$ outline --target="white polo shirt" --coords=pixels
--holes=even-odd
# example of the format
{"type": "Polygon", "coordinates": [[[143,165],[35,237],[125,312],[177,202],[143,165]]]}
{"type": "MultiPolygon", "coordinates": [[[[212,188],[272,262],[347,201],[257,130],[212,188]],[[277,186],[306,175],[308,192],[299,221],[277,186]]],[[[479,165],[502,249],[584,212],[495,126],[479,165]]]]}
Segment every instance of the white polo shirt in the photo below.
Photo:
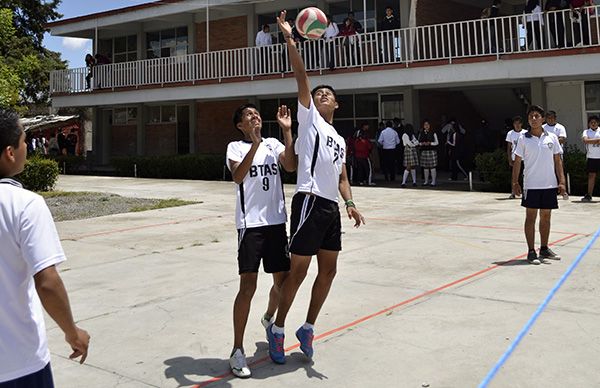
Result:
{"type": "Polygon", "coordinates": [[[553,134],[544,131],[539,138],[532,135],[530,131],[520,136],[514,154],[522,158],[524,165],[524,182],[523,189],[550,189],[558,187],[558,182],[556,177],[554,161],[554,155],[564,153],[557,137],[553,134]]]}
{"type": "Polygon", "coordinates": [[[508,132],[506,136],[505,140],[507,143],[511,143],[511,157],[514,162],[515,158],[514,152],[519,139],[521,135],[526,134],[528,130],[522,129],[518,132],[513,129],[508,132]]]}
{"type": "Polygon", "coordinates": [[[379,137],[378,142],[385,150],[394,149],[400,142],[400,140],[397,131],[390,127],[386,127],[381,133],[379,137]]]}
{"type": "Polygon", "coordinates": [[[567,138],[567,134],[566,129],[562,124],[558,123],[554,125],[544,124],[543,127],[544,130],[555,135],[560,138],[562,137],[566,139],[567,138]]]}
{"type": "Polygon", "coordinates": [[[334,127],[321,117],[311,97],[309,110],[298,101],[298,137],[295,144],[295,152],[298,156],[297,183],[296,192],[311,193],[326,199],[337,202],[340,176],[343,166],[346,161],[346,143],[344,138],[338,134],[334,127]]]}
{"type": "MultiPolygon", "coordinates": [[[[236,224],[237,229],[242,229],[273,225],[285,224],[287,219],[286,214],[281,173],[278,162],[280,154],[284,152],[285,146],[278,140],[274,138],[264,138],[255,154],[249,171],[244,178],[241,184],[237,185],[236,224]]],[[[227,149],[227,167],[231,170],[230,161],[241,163],[250,150],[252,143],[245,141],[230,142],[227,149]]]]}
{"type": "Polygon", "coordinates": [[[18,183],[9,179],[2,179],[0,183],[0,383],[25,376],[43,369],[50,360],[50,355],[47,342],[42,306],[35,288],[33,276],[44,269],[62,262],[66,259],[50,212],[43,198],[36,194],[20,187],[18,183]]]}
{"type": "MultiPolygon", "coordinates": [[[[587,151],[587,159],[600,159],[600,144],[585,144],[587,151]]],[[[595,139],[600,139],[600,129],[595,130],[588,128],[587,130],[583,131],[582,138],[586,138],[590,140],[595,139]]]]}

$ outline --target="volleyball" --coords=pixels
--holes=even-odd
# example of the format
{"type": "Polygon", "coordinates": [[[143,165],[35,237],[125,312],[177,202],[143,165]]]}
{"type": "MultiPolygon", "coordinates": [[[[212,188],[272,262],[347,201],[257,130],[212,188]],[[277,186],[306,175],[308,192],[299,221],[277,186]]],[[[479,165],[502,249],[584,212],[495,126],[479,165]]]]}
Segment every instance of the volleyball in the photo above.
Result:
{"type": "Polygon", "coordinates": [[[313,7],[308,7],[299,12],[295,22],[296,28],[300,35],[308,39],[319,39],[323,34],[327,26],[327,17],[319,8],[313,7]]]}

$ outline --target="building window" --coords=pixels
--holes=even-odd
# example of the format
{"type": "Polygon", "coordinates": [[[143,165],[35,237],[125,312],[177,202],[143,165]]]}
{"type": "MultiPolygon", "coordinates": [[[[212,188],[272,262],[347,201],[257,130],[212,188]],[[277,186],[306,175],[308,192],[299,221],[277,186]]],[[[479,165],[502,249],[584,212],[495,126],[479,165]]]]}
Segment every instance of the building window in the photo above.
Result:
{"type": "Polygon", "coordinates": [[[168,29],[147,33],[147,59],[164,57],[168,57],[184,55],[188,54],[188,30],[186,26],[182,27],[168,29]]]}
{"type": "Polygon", "coordinates": [[[345,0],[336,2],[330,4],[329,11],[332,16],[332,20],[341,27],[341,26],[348,15],[351,10],[354,14],[354,18],[363,26],[363,32],[372,32],[376,31],[377,23],[375,5],[375,0],[366,0],[366,26],[365,23],[365,11],[363,7],[363,0],[345,0]]]}
{"type": "Polygon", "coordinates": [[[585,108],[588,115],[596,114],[600,114],[600,81],[593,82],[585,82],[585,108]]]}
{"type": "Polygon", "coordinates": [[[137,35],[130,35],[128,36],[117,37],[113,38],[100,40],[98,49],[99,53],[110,58],[111,62],[118,63],[137,60],[137,35]]]}
{"type": "Polygon", "coordinates": [[[113,123],[116,125],[135,125],[137,121],[137,107],[123,107],[119,108],[115,108],[113,111],[113,118],[114,116],[113,123]]]}
{"type": "Polygon", "coordinates": [[[177,122],[176,105],[166,105],[162,106],[148,106],[148,123],[173,123],[177,122]]]}

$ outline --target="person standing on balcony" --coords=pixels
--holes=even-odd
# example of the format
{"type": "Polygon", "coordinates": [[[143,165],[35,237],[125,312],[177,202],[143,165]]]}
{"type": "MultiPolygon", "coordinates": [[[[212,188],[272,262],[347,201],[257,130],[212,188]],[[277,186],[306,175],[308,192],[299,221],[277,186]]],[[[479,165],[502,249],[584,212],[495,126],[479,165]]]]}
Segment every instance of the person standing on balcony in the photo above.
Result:
{"type": "Polygon", "coordinates": [[[563,0],[547,0],[546,3],[545,9],[548,13],[548,26],[552,39],[551,43],[554,47],[561,48],[565,48],[565,42],[564,13],[559,11],[563,9],[563,0]]]}
{"type": "Polygon", "coordinates": [[[382,148],[382,168],[384,175],[385,181],[395,181],[396,169],[396,148],[400,143],[400,139],[397,131],[393,127],[393,122],[388,120],[385,124],[386,128],[382,131],[377,140],[382,148]]]}
{"type": "Polygon", "coordinates": [[[542,128],[545,112],[540,106],[533,105],[528,108],[527,114],[530,130],[520,136],[514,152],[515,156],[512,172],[512,184],[515,195],[523,194],[521,206],[526,208],[526,216],[524,230],[528,248],[527,262],[538,265],[547,259],[560,260],[560,256],[553,252],[548,246],[551,223],[551,209],[558,209],[557,188],[560,195],[566,194],[565,180],[562,161],[560,157],[563,151],[557,137],[542,128]],[[538,213],[540,217],[539,228],[541,243],[538,257],[535,248],[535,225],[538,213]],[[522,163],[524,163],[524,170],[523,189],[519,183],[519,177],[522,163]]]}
{"type": "Polygon", "coordinates": [[[271,71],[271,53],[272,37],[270,33],[270,27],[268,24],[264,24],[261,29],[256,36],[255,43],[258,50],[258,54],[257,69],[254,71],[259,74],[267,73],[271,71]]]}
{"type": "Polygon", "coordinates": [[[557,122],[557,115],[555,111],[549,110],[546,114],[545,119],[546,123],[543,125],[543,129],[557,136],[562,147],[565,145],[567,138],[567,132],[565,127],[561,124],[557,122]]]}
{"type": "Polygon", "coordinates": [[[0,108],[0,213],[2,217],[0,224],[0,323],[0,387],[15,388],[54,388],[43,310],[54,320],[65,335],[65,340],[73,351],[69,358],[80,358],[80,364],[85,362],[88,352],[90,335],[75,324],[67,292],[56,267],[66,259],[52,216],[43,198],[37,194],[22,188],[21,184],[11,178],[23,171],[27,155],[26,137],[18,116],[15,112],[0,108]]]}
{"type": "Polygon", "coordinates": [[[354,12],[350,11],[352,12],[348,12],[347,16],[351,21],[354,27],[354,29],[358,34],[362,34],[364,32],[362,24],[357,20],[355,18],[354,12]]]}
{"type": "Polygon", "coordinates": [[[486,41],[486,46],[491,48],[490,53],[496,53],[498,49],[498,43],[500,43],[500,47],[503,48],[503,42],[497,42],[497,31],[502,31],[501,25],[498,23],[503,23],[493,19],[500,17],[501,0],[493,0],[490,9],[488,26],[490,45],[489,47],[486,41]]]}
{"type": "Polygon", "coordinates": [[[527,14],[526,19],[527,41],[527,50],[540,50],[544,48],[543,43],[543,31],[544,23],[542,9],[540,5],[540,0],[527,0],[526,6],[524,12],[527,14]]]}
{"type": "Polygon", "coordinates": [[[247,365],[243,344],[244,333],[251,305],[252,298],[256,289],[259,266],[262,258],[264,271],[273,275],[273,283],[269,295],[267,310],[261,320],[265,328],[271,324],[279,301],[280,290],[290,268],[290,264],[287,245],[285,200],[282,185],[280,165],[289,172],[294,171],[296,166],[291,129],[292,124],[290,110],[284,105],[279,107],[277,114],[277,121],[282,130],[285,145],[275,138],[261,138],[262,119],[258,110],[253,104],[244,104],[235,111],[233,118],[234,127],[244,135],[244,140],[229,143],[227,150],[227,165],[237,186],[236,225],[238,232],[238,266],[240,278],[239,290],[234,303],[233,315],[234,333],[234,344],[230,359],[230,366],[233,374],[242,378],[251,377],[251,372],[247,365]]]}
{"type": "MultiPolygon", "coordinates": [[[[336,43],[335,39],[339,34],[339,28],[337,24],[332,21],[332,17],[328,13],[327,20],[328,24],[323,35],[325,47],[324,48],[326,59],[326,64],[329,69],[332,70],[335,68],[335,57],[336,43]]],[[[338,65],[340,61],[341,62],[338,57],[338,65]]]]}
{"type": "Polygon", "coordinates": [[[390,6],[385,7],[385,15],[379,24],[379,31],[381,36],[380,41],[381,46],[380,50],[382,62],[391,62],[395,61],[396,44],[395,40],[397,34],[394,30],[400,29],[400,21],[394,14],[394,9],[390,6]]]}
{"type": "Polygon", "coordinates": [[[574,40],[574,46],[577,47],[583,45],[590,45],[589,26],[589,11],[584,7],[592,6],[594,5],[593,0],[569,0],[569,4],[571,11],[571,19],[573,24],[574,40]]]}
{"type": "Polygon", "coordinates": [[[300,342],[300,350],[310,359],[313,354],[314,324],[327,297],[336,273],[338,256],[341,249],[341,222],[338,204],[338,191],[345,202],[347,216],[355,221],[354,226],[359,227],[365,220],[354,204],[345,164],[345,142],[333,126],[334,113],[338,106],[335,89],[327,85],[319,85],[311,91],[309,79],[302,59],[297,50],[289,24],[285,20],[286,13],[284,9],[277,19],[279,28],[283,31],[298,88],[298,137],[295,144],[295,150],[298,157],[298,176],[296,192],[291,205],[292,212],[290,234],[291,270],[282,287],[280,301],[275,322],[267,328],[266,333],[268,338],[270,358],[276,363],[285,364],[284,343],[284,326],[287,315],[299,288],[305,278],[313,256],[317,255],[318,273],[312,288],[311,298],[305,322],[296,332],[296,336],[300,342]]]}
{"type": "Polygon", "coordinates": [[[344,48],[346,61],[345,62],[346,66],[353,66],[357,64],[356,60],[357,40],[357,33],[355,29],[354,25],[350,19],[346,18],[344,21],[341,29],[339,35],[344,37],[342,45],[344,48]]]}
{"type": "Polygon", "coordinates": [[[600,121],[600,117],[593,115],[588,120],[588,124],[589,128],[583,132],[582,138],[587,150],[587,168],[588,178],[587,193],[582,199],[583,202],[591,202],[597,174],[600,172],[600,131],[599,127],[600,121]]]}
{"type": "Polygon", "coordinates": [[[91,80],[93,77],[93,69],[96,64],[96,60],[95,59],[92,55],[88,53],[85,57],[85,62],[88,72],[88,73],[85,78],[86,82],[86,89],[91,89],[91,80]]]}

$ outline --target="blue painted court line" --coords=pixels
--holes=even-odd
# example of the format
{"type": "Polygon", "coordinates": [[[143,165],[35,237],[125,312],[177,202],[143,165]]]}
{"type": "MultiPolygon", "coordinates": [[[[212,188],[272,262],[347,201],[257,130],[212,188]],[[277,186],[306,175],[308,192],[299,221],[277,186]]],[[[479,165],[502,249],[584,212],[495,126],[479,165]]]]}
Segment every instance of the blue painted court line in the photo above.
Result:
{"type": "Polygon", "coordinates": [[[531,328],[537,319],[547,306],[553,297],[566,280],[571,274],[596,241],[600,235],[600,229],[598,229],[592,238],[579,254],[575,260],[552,289],[513,341],[509,346],[506,351],[480,384],[478,388],[486,388],[488,385],[511,355],[526,334],[531,328]]]}

